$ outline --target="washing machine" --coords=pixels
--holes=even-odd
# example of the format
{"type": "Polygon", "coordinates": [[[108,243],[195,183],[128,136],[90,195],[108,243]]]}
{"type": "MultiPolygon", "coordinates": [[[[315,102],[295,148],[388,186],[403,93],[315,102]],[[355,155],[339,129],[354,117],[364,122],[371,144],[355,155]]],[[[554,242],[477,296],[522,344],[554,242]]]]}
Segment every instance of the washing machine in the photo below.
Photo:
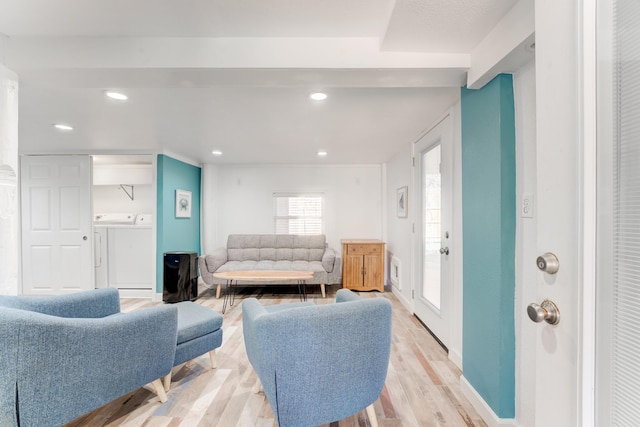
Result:
{"type": "Polygon", "coordinates": [[[152,246],[152,218],[150,214],[111,214],[98,214],[94,218],[95,244],[95,273],[96,287],[113,287],[125,290],[142,290],[147,291],[153,289],[153,268],[154,264],[152,246]]]}

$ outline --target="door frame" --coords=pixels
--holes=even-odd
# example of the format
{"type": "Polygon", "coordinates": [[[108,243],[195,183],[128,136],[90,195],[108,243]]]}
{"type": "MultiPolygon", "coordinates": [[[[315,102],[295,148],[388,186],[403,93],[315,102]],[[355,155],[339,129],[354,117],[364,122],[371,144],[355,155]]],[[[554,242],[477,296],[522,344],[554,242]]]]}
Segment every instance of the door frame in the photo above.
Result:
{"type": "MultiPolygon", "coordinates": [[[[455,248],[450,254],[450,284],[451,290],[450,319],[452,323],[448,348],[449,352],[448,357],[458,368],[462,369],[462,322],[463,318],[462,303],[462,250],[463,246],[462,237],[462,201],[461,160],[461,105],[459,100],[420,135],[411,145],[411,158],[416,159],[415,144],[435,128],[446,118],[450,117],[451,155],[451,204],[450,247],[455,248]]],[[[410,217],[412,218],[411,257],[412,268],[410,268],[411,284],[411,289],[414,294],[419,288],[421,262],[417,248],[419,238],[416,221],[421,221],[422,216],[420,204],[410,202],[410,217]]],[[[412,163],[410,182],[410,200],[420,201],[419,191],[415,183],[417,178],[415,163],[412,163]]],[[[410,301],[410,311],[415,314],[416,298],[413,294],[410,301]]]]}
{"type": "Polygon", "coordinates": [[[452,205],[451,201],[452,185],[451,167],[452,159],[452,120],[449,114],[445,114],[438,123],[413,144],[413,185],[415,189],[414,205],[415,215],[415,230],[413,242],[416,255],[415,274],[416,279],[413,283],[413,313],[419,319],[442,346],[448,350],[452,326],[450,320],[452,300],[451,286],[452,278],[452,265],[453,254],[457,249],[450,244],[450,239],[443,236],[445,232],[451,235],[450,226],[452,222],[452,205]],[[423,227],[424,213],[424,194],[423,182],[424,172],[422,162],[422,157],[424,153],[432,151],[440,146],[440,158],[441,192],[440,243],[440,247],[451,246],[449,254],[441,254],[437,257],[440,271],[440,307],[436,307],[427,299],[422,297],[424,286],[424,237],[425,231],[423,227]],[[442,169],[449,169],[444,171],[448,176],[443,175],[442,169]],[[448,190],[449,194],[444,193],[448,190]]]}
{"type": "MultiPolygon", "coordinates": [[[[565,154],[550,143],[555,139],[576,155],[570,166],[576,171],[568,178],[575,187],[576,202],[572,216],[576,224],[573,247],[548,235],[539,236],[535,246],[539,255],[546,251],[560,251],[561,266],[566,257],[565,271],[558,273],[564,282],[538,274],[538,298],[548,298],[557,301],[562,317],[558,331],[569,325],[570,336],[559,336],[544,326],[531,324],[524,310],[526,302],[520,307],[516,307],[516,314],[523,317],[525,323],[521,332],[531,327],[536,328],[535,367],[520,367],[516,386],[521,396],[533,392],[534,399],[529,407],[534,409],[535,425],[543,425],[547,419],[566,415],[570,417],[571,425],[594,426],[594,342],[596,242],[596,166],[596,113],[595,0],[573,0],[561,5],[548,1],[536,2],[536,112],[544,114],[544,121],[536,115],[536,149],[539,156],[544,155],[548,158],[565,154]],[[559,346],[570,347],[575,368],[571,370],[571,381],[555,392],[555,401],[544,391],[554,383],[545,384],[545,373],[552,372],[551,354],[539,347],[543,335],[548,345],[555,336],[561,338],[559,346]],[[561,103],[553,112],[543,109],[559,99],[561,103]],[[562,414],[556,414],[553,409],[561,405],[566,411],[562,414]],[[567,55],[567,46],[573,46],[575,53],[567,55]],[[570,394],[572,398],[565,402],[564,397],[570,394]],[[547,287],[541,292],[543,282],[547,287]]],[[[536,215],[539,229],[542,221],[551,221],[552,216],[547,202],[545,216],[538,208],[542,207],[540,201],[536,199],[536,215]]],[[[523,332],[519,351],[531,336],[523,332]]],[[[536,174],[544,174],[547,168],[537,165],[536,174]]],[[[541,186],[538,175],[537,192],[545,191],[547,187],[541,186]]],[[[566,219],[561,213],[558,220],[566,219]]],[[[523,415],[516,413],[518,419],[523,415]]]]}

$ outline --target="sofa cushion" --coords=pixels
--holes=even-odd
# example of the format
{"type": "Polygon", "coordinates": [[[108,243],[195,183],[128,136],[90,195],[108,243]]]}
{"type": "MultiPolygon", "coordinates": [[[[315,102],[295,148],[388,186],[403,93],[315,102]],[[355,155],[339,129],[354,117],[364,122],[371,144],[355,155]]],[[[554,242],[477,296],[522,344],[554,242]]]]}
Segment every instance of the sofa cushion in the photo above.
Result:
{"type": "Polygon", "coordinates": [[[293,254],[293,248],[277,248],[276,250],[275,248],[276,254],[274,260],[286,260],[291,261],[294,259],[293,254]]]}
{"type": "Polygon", "coordinates": [[[227,243],[227,252],[229,261],[257,261],[270,260],[277,261],[284,260],[293,261],[297,260],[312,261],[322,261],[326,248],[326,237],[323,235],[311,236],[289,235],[273,235],[229,235],[227,243]]]}
{"type": "Polygon", "coordinates": [[[278,259],[276,255],[278,249],[271,247],[268,248],[259,248],[259,260],[274,260],[278,259]]]}
{"type": "Polygon", "coordinates": [[[283,260],[279,261],[263,260],[261,261],[230,261],[226,263],[217,270],[217,272],[238,271],[274,270],[275,271],[291,271],[289,270],[300,271],[325,272],[321,262],[315,261],[311,262],[299,260],[291,261],[283,260]]]}
{"type": "Polygon", "coordinates": [[[185,301],[174,304],[178,308],[177,324],[177,345],[199,337],[204,336],[221,328],[223,321],[223,317],[218,313],[210,309],[189,301],[185,301]]]}

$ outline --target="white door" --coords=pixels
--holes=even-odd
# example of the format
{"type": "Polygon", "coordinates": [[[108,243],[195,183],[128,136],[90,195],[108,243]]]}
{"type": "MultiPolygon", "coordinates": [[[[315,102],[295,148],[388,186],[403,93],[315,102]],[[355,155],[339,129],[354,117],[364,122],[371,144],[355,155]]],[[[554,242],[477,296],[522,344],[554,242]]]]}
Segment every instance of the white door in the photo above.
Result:
{"type": "Polygon", "coordinates": [[[516,306],[515,315],[526,325],[518,346],[520,350],[526,348],[535,354],[532,365],[521,365],[518,381],[526,387],[519,403],[522,411],[533,410],[535,421],[528,425],[574,427],[582,425],[581,409],[583,319],[590,316],[583,313],[584,279],[583,271],[585,267],[584,246],[592,230],[585,228],[584,218],[587,189],[586,173],[584,160],[586,147],[581,115],[584,98],[579,84],[582,80],[580,30],[580,0],[555,1],[543,0],[535,2],[536,48],[536,190],[534,212],[536,220],[536,236],[525,242],[525,247],[536,249],[536,257],[525,261],[537,266],[537,257],[549,252],[554,254],[560,263],[557,273],[544,272],[536,268],[531,277],[524,277],[523,286],[533,285],[537,291],[533,301],[523,301],[522,306],[516,306]],[[535,314],[528,304],[542,305],[544,300],[553,301],[560,311],[559,324],[553,325],[543,320],[534,324],[527,314],[535,314]]]}
{"type": "Polygon", "coordinates": [[[21,161],[22,248],[22,286],[24,294],[57,294],[94,288],[92,255],[91,186],[91,165],[89,156],[22,156],[21,161]]]}
{"type": "Polygon", "coordinates": [[[452,323],[451,261],[453,248],[451,242],[452,208],[451,204],[452,174],[452,119],[450,113],[414,145],[415,168],[414,179],[416,216],[415,247],[418,262],[416,267],[414,287],[414,313],[441,342],[445,347],[449,346],[452,323]]]}

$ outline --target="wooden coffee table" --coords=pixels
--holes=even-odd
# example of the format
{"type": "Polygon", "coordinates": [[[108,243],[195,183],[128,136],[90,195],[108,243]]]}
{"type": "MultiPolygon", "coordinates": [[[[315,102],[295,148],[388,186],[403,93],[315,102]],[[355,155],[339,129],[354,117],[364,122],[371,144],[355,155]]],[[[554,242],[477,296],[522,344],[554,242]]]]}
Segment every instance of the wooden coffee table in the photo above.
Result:
{"type": "Polygon", "coordinates": [[[306,286],[306,280],[313,280],[313,272],[309,271],[287,271],[265,270],[257,270],[253,271],[234,271],[213,273],[214,277],[227,281],[226,291],[224,296],[222,314],[226,311],[227,303],[232,307],[235,299],[235,293],[234,288],[239,281],[258,282],[268,282],[291,281],[297,282],[301,300],[307,301],[306,286]]]}

